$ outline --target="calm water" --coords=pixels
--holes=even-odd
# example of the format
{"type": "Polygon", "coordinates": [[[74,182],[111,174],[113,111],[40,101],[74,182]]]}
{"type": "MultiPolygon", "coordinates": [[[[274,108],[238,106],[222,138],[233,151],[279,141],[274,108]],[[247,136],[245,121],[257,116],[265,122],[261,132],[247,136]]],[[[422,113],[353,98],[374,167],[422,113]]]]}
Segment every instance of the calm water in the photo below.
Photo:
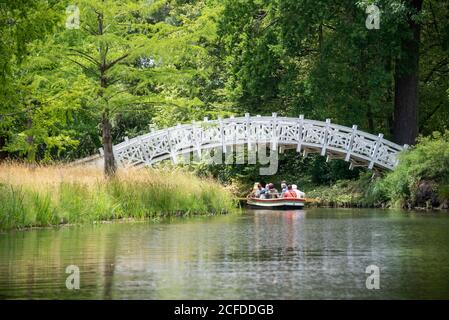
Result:
{"type": "Polygon", "coordinates": [[[311,209],[302,211],[248,211],[241,215],[182,219],[160,224],[144,223],[121,223],[0,234],[0,298],[115,299],[309,299],[334,298],[342,299],[417,298],[449,298],[449,214],[411,214],[399,212],[374,210],[311,209]],[[80,290],[67,290],[65,284],[67,265],[77,265],[80,270],[80,290]],[[380,290],[367,290],[365,284],[367,276],[365,270],[370,264],[380,267],[380,290]]]}

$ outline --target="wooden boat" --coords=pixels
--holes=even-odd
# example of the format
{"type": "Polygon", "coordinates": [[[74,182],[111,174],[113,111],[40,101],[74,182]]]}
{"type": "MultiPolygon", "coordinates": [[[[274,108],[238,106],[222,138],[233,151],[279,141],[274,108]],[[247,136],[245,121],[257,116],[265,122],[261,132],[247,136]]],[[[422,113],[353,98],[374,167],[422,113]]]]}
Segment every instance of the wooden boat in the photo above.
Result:
{"type": "Polygon", "coordinates": [[[306,201],[306,199],[300,198],[283,198],[267,199],[253,198],[247,197],[247,205],[250,207],[260,209],[299,209],[303,208],[306,201]]]}

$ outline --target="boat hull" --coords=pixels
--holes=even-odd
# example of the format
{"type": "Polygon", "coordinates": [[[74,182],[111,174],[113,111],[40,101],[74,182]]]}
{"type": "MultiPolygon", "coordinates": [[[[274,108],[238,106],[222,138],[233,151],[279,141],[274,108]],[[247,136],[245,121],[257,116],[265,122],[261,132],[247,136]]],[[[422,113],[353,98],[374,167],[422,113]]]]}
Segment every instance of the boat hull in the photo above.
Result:
{"type": "Polygon", "coordinates": [[[283,210],[290,209],[301,209],[304,207],[305,199],[293,198],[286,198],[270,199],[266,199],[248,198],[247,201],[247,205],[252,208],[259,209],[283,210]]]}

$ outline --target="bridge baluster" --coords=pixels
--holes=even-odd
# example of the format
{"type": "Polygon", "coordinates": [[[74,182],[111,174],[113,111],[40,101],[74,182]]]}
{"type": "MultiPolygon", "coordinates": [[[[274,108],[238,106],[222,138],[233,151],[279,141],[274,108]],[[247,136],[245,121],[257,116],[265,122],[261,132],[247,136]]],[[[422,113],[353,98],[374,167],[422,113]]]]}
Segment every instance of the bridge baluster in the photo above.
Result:
{"type": "Polygon", "coordinates": [[[172,142],[170,129],[169,127],[166,132],[169,148],[169,152],[171,157],[174,164],[177,164],[177,159],[174,147],[172,142]]]}
{"type": "Polygon", "coordinates": [[[322,143],[322,147],[321,154],[323,157],[326,153],[327,146],[328,142],[329,129],[331,121],[330,119],[326,119],[326,122],[324,130],[324,137],[322,143]]]}
{"type": "Polygon", "coordinates": [[[251,150],[251,122],[250,115],[249,113],[245,113],[246,127],[247,145],[248,150],[251,150]]]}
{"type": "Polygon", "coordinates": [[[273,117],[272,124],[272,139],[271,148],[273,151],[277,151],[278,140],[277,119],[277,113],[272,113],[272,119],[273,117]]]}
{"type": "Polygon", "coordinates": [[[230,117],[231,123],[230,121],[231,127],[230,125],[231,130],[231,134],[232,142],[234,143],[230,144],[230,153],[232,154],[234,152],[233,147],[236,143],[237,142],[236,131],[236,125],[235,118],[233,115],[230,117]]]}
{"type": "Polygon", "coordinates": [[[370,170],[373,169],[374,165],[377,160],[377,155],[380,145],[382,144],[383,134],[379,134],[374,146],[374,150],[373,151],[371,160],[368,167],[370,170]]]}
{"type": "Polygon", "coordinates": [[[222,118],[220,117],[218,118],[220,129],[221,142],[222,148],[222,152],[226,154],[227,152],[226,148],[225,135],[224,127],[222,118]]]}
{"type": "Polygon", "coordinates": [[[150,162],[150,157],[148,155],[146,148],[144,148],[144,145],[141,137],[138,137],[138,139],[139,147],[143,156],[143,159],[145,163],[149,164],[150,162]]]}
{"type": "Polygon", "coordinates": [[[357,129],[358,127],[357,125],[353,125],[352,127],[352,131],[350,139],[346,149],[346,155],[345,160],[347,163],[350,159],[352,151],[352,147],[353,145],[354,139],[357,133],[357,129]]]}
{"type": "Polygon", "coordinates": [[[300,115],[299,117],[298,124],[298,130],[297,143],[297,147],[296,151],[299,152],[301,152],[303,138],[302,134],[303,128],[304,119],[304,115],[300,115]]]}

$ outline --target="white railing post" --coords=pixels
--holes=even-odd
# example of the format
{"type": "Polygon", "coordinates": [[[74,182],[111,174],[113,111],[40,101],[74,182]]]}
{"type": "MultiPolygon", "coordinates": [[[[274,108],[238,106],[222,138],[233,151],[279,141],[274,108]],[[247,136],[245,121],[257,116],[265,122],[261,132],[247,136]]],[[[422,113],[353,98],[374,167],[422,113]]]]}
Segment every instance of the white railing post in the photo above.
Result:
{"type": "Polygon", "coordinates": [[[324,131],[324,138],[322,143],[322,147],[321,154],[323,157],[326,153],[327,146],[328,142],[327,143],[329,133],[329,129],[331,121],[330,119],[326,119],[326,123],[324,131]]]}
{"type": "Polygon", "coordinates": [[[277,125],[277,113],[272,113],[272,139],[271,148],[273,151],[277,151],[278,142],[277,125]]]}
{"type": "Polygon", "coordinates": [[[378,150],[382,142],[383,136],[383,134],[379,134],[377,139],[374,145],[374,149],[372,154],[371,156],[371,160],[369,164],[368,169],[373,169],[374,165],[377,160],[377,156],[378,150]]]}
{"type": "Polygon", "coordinates": [[[252,124],[253,129],[254,127],[255,133],[255,140],[253,141],[257,147],[259,147],[258,146],[260,139],[260,130],[261,132],[259,125],[260,127],[261,120],[260,122],[261,117],[262,116],[258,114],[257,116],[256,114],[256,118],[255,122],[253,119],[252,124]]]}
{"type": "MultiPolygon", "coordinates": [[[[201,126],[201,142],[200,147],[201,149],[204,144],[210,143],[210,138],[209,141],[206,141],[205,137],[206,137],[205,133],[205,129],[204,126],[201,126]]],[[[209,120],[208,117],[204,117],[203,120],[204,123],[208,124],[209,120]]],[[[210,150],[204,152],[206,152],[205,155],[210,155],[210,150]]],[[[207,130],[207,127],[206,128],[207,130]]]]}
{"type": "Polygon", "coordinates": [[[223,123],[223,119],[220,117],[218,117],[218,119],[220,130],[220,134],[222,149],[222,151],[225,155],[227,151],[226,149],[225,134],[223,123]]]}
{"type": "Polygon", "coordinates": [[[201,147],[200,149],[201,143],[201,131],[198,131],[198,128],[197,123],[194,119],[192,122],[192,134],[194,141],[192,141],[192,148],[193,146],[197,153],[197,155],[201,160],[201,147]]]}
{"type": "Polygon", "coordinates": [[[150,160],[146,151],[144,148],[144,145],[141,137],[138,137],[138,139],[139,147],[142,153],[144,159],[143,159],[145,163],[149,163],[150,161],[150,160]]]}
{"type": "Polygon", "coordinates": [[[251,150],[251,137],[250,139],[251,133],[251,122],[250,115],[249,113],[245,113],[246,129],[247,146],[248,150],[251,150]]]}
{"type": "Polygon", "coordinates": [[[235,118],[232,114],[230,117],[231,128],[232,142],[230,146],[230,153],[233,154],[234,150],[234,145],[236,145],[237,141],[237,136],[236,129],[237,125],[235,121],[234,122],[235,118]]]}
{"type": "Polygon", "coordinates": [[[353,125],[351,135],[348,144],[347,144],[345,161],[347,162],[349,161],[351,156],[353,143],[356,135],[357,134],[357,130],[358,126],[357,125],[353,125]]]}
{"type": "Polygon", "coordinates": [[[302,134],[304,122],[304,115],[300,115],[299,117],[298,124],[297,144],[297,148],[296,150],[297,152],[301,152],[302,144],[303,139],[302,134]]]}
{"type": "Polygon", "coordinates": [[[177,164],[177,160],[173,144],[171,138],[171,128],[168,128],[166,132],[167,138],[168,140],[169,150],[168,150],[171,156],[172,160],[174,164],[177,164]]]}

